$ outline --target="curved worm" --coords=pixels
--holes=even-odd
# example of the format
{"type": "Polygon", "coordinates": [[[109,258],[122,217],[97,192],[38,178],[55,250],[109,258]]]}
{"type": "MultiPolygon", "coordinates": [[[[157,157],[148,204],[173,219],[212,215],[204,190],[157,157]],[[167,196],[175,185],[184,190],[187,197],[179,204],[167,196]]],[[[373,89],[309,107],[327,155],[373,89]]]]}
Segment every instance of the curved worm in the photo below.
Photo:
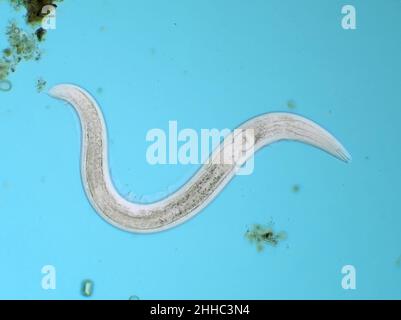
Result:
{"type": "MultiPolygon", "coordinates": [[[[118,194],[111,180],[108,163],[107,136],[106,128],[102,113],[98,105],[88,92],[77,86],[66,84],[61,84],[52,88],[49,93],[53,97],[66,101],[74,107],[79,116],[82,129],[82,147],[81,172],[83,184],[87,195],[92,205],[99,214],[110,223],[126,231],[145,233],[160,231],[170,228],[182,223],[195,215],[208,205],[221,191],[233,177],[239,168],[239,163],[225,164],[219,164],[212,161],[206,162],[190,180],[178,190],[166,198],[156,202],[148,204],[133,203],[128,201],[118,194]]],[[[350,156],[343,146],[328,132],[310,120],[294,114],[286,113],[268,113],[249,120],[237,128],[243,130],[252,129],[254,134],[254,145],[253,152],[272,143],[283,140],[291,140],[305,143],[321,149],[343,161],[348,161],[350,156]]],[[[213,151],[209,159],[214,159],[222,154],[225,150],[226,142],[233,138],[233,133],[225,138],[220,147],[213,151]]]]}

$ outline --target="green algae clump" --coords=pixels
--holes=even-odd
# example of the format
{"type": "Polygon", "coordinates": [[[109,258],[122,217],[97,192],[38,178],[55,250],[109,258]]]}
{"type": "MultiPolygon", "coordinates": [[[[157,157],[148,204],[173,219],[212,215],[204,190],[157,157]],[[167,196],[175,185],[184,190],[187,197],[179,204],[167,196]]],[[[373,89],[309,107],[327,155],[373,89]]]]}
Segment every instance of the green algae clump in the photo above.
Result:
{"type": "Polygon", "coordinates": [[[14,58],[14,62],[17,63],[22,60],[40,60],[41,53],[37,45],[36,37],[32,34],[29,34],[20,29],[15,22],[11,22],[7,29],[6,34],[8,38],[8,42],[10,47],[8,52],[9,56],[14,58]]]}
{"type": "Polygon", "coordinates": [[[267,225],[267,226],[259,224],[254,224],[251,229],[248,229],[244,236],[252,243],[256,245],[257,251],[259,252],[263,251],[266,244],[274,247],[278,245],[280,241],[285,240],[287,237],[286,233],[283,231],[276,233],[273,229],[272,224],[267,225]]]}
{"type": "Polygon", "coordinates": [[[7,27],[5,33],[8,43],[8,47],[2,51],[2,55],[0,55],[0,81],[9,81],[8,78],[10,74],[16,71],[16,69],[20,62],[33,60],[36,61],[41,58],[41,51],[38,43],[44,41],[47,32],[42,26],[36,27],[38,25],[42,22],[45,17],[51,14],[50,10],[42,10],[47,6],[57,7],[56,3],[62,2],[64,0],[9,0],[9,2],[16,11],[24,7],[26,11],[25,19],[27,24],[33,27],[32,31],[26,32],[20,27],[19,27],[15,21],[11,21],[7,27]]]}
{"type": "Polygon", "coordinates": [[[35,60],[39,60],[41,56],[41,52],[38,47],[37,42],[35,35],[26,33],[22,29],[17,26],[16,22],[12,21],[8,26],[6,30],[6,34],[8,43],[8,46],[5,50],[4,48],[2,56],[0,59],[0,80],[6,80],[10,73],[15,71],[18,64],[22,61],[35,60]]]}
{"type": "Polygon", "coordinates": [[[0,58],[0,81],[4,81],[8,76],[10,72],[11,66],[8,61],[5,60],[0,58]]]}
{"type": "Polygon", "coordinates": [[[24,6],[26,10],[26,19],[27,23],[33,25],[41,23],[43,19],[48,13],[43,13],[42,10],[45,6],[52,6],[57,7],[56,3],[64,1],[62,0],[9,0],[15,9],[19,9],[24,6]]]}

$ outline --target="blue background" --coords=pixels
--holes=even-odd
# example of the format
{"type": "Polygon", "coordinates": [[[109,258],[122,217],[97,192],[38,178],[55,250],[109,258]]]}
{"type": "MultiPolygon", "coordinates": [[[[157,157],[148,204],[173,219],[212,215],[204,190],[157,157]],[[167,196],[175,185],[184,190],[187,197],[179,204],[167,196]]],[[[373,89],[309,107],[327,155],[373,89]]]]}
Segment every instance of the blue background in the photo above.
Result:
{"type": "MultiPolygon", "coordinates": [[[[0,298],[79,299],[81,280],[88,278],[95,282],[94,299],[128,299],[132,294],[144,299],[226,299],[310,299],[401,298],[401,269],[396,260],[401,256],[400,137],[401,96],[401,2],[394,0],[379,1],[261,0],[146,1],[66,0],[57,7],[57,30],[49,31],[42,61],[21,64],[11,79],[14,88],[8,93],[0,92],[0,298]],[[80,128],[78,119],[72,108],[35,90],[35,81],[42,76],[50,86],[66,82],[78,84],[93,93],[104,111],[110,137],[110,164],[114,183],[123,195],[150,196],[173,191],[197,170],[197,166],[178,165],[152,166],[146,162],[146,132],[153,128],[168,129],[168,120],[177,120],[180,128],[234,128],[247,119],[262,113],[287,109],[287,100],[296,101],[296,112],[317,122],[337,136],[353,156],[353,163],[345,164],[311,147],[294,143],[280,143],[259,151],[252,176],[236,177],[213,203],[193,219],[177,228],[151,235],[137,235],[118,230],[101,219],[87,201],[80,179],[80,128]],[[243,237],[248,226],[254,223],[268,223],[273,220],[278,231],[287,231],[288,239],[275,248],[268,247],[261,254],[243,237]],[[57,289],[46,291],[41,288],[41,267],[50,264],[57,269],[57,289]],[[357,11],[357,30],[343,30],[341,9],[344,4],[353,4],[357,11]],[[343,290],[341,268],[349,263],[357,269],[357,290],[343,290]],[[296,195],[290,190],[295,183],[302,187],[296,195]]],[[[8,19],[19,16],[3,0],[0,4],[0,30],[5,30],[8,19]]],[[[0,48],[7,46],[4,34],[0,38],[0,48]]]]}

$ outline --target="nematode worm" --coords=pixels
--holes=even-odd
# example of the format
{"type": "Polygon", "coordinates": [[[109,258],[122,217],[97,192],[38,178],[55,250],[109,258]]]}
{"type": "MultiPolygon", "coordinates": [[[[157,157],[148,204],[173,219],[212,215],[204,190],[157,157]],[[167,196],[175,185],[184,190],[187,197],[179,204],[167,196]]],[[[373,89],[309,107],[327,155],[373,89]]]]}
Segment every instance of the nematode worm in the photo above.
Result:
{"type": "MultiPolygon", "coordinates": [[[[81,123],[82,131],[82,147],[81,172],[83,184],[87,195],[92,205],[99,214],[110,223],[122,229],[133,232],[147,233],[165,230],[182,223],[195,215],[208,205],[222,190],[234,176],[238,169],[238,164],[218,164],[211,161],[205,163],[191,179],[178,190],[166,198],[150,204],[133,203],[123,198],[116,190],[111,180],[108,163],[107,135],[106,128],[102,113],[96,102],[89,93],[77,86],[66,84],[61,84],[52,88],[49,93],[53,97],[67,101],[76,109],[81,123]]],[[[350,156],[343,146],[328,132],[310,120],[291,113],[268,113],[249,120],[241,125],[239,129],[252,129],[254,133],[254,152],[263,147],[278,141],[287,140],[297,141],[311,145],[321,149],[343,161],[348,161],[350,156]]],[[[211,155],[211,159],[224,152],[224,142],[211,155]]]]}

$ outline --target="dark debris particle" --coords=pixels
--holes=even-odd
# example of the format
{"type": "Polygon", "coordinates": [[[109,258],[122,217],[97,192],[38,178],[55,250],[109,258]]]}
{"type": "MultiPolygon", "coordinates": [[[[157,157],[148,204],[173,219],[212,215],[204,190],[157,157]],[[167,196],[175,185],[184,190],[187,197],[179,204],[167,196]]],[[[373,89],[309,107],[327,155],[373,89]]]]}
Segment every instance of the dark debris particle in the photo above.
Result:
{"type": "Polygon", "coordinates": [[[264,250],[264,246],[267,244],[274,247],[278,245],[280,241],[287,239],[286,233],[282,231],[277,233],[273,231],[272,223],[266,226],[259,224],[255,224],[245,233],[245,237],[252,243],[256,244],[257,251],[260,252],[264,250]]]}
{"type": "Polygon", "coordinates": [[[36,38],[37,36],[38,41],[42,42],[43,41],[45,36],[47,32],[44,28],[41,27],[39,28],[35,31],[36,38]]]}

